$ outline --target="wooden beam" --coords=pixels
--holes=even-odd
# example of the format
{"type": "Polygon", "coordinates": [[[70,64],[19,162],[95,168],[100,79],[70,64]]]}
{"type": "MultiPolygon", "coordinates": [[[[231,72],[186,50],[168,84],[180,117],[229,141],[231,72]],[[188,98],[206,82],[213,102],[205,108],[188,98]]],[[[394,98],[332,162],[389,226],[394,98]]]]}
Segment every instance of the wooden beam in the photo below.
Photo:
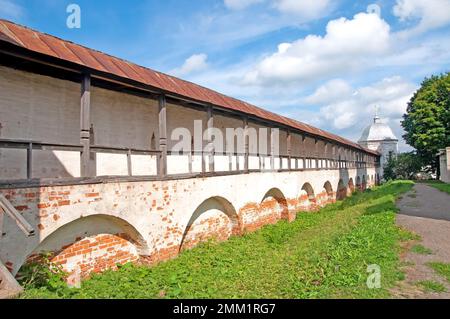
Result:
{"type": "Polygon", "coordinates": [[[4,217],[6,213],[2,210],[4,209],[0,209],[0,240],[6,233],[3,232],[4,218],[4,217]]]}
{"type": "MultiPolygon", "coordinates": [[[[272,126],[272,128],[270,128],[270,161],[271,169],[274,170],[275,170],[275,136],[275,130],[272,126]]],[[[281,170],[281,166],[280,164],[280,168],[281,170]]]]}
{"type": "Polygon", "coordinates": [[[244,133],[244,153],[245,151],[244,158],[244,171],[245,173],[249,173],[249,131],[248,133],[249,127],[248,122],[248,118],[246,115],[243,119],[244,133]]]}
{"type": "Polygon", "coordinates": [[[194,138],[195,137],[191,136],[191,145],[190,150],[188,156],[188,165],[189,173],[192,173],[193,171],[193,154],[195,150],[194,147],[195,147],[194,142],[194,138]]]}
{"type": "Polygon", "coordinates": [[[127,164],[128,176],[132,176],[132,154],[131,150],[128,150],[127,155],[127,164]]]}
{"type": "Polygon", "coordinates": [[[160,153],[158,157],[157,163],[158,171],[158,176],[163,177],[167,176],[167,111],[165,95],[160,95],[158,100],[159,102],[159,114],[158,118],[159,130],[159,149],[160,153]]]}
{"type": "Polygon", "coordinates": [[[291,170],[291,151],[292,151],[291,147],[291,143],[292,139],[291,132],[289,131],[287,131],[287,146],[288,164],[288,169],[291,170]]]}
{"type": "Polygon", "coordinates": [[[208,150],[208,154],[209,172],[213,172],[215,171],[214,154],[215,153],[214,144],[212,140],[212,134],[214,126],[214,122],[213,109],[212,105],[208,105],[206,108],[207,114],[207,122],[208,150]]]}
{"type": "Polygon", "coordinates": [[[33,143],[30,142],[27,149],[27,179],[32,179],[32,163],[33,159],[32,155],[33,149],[33,143]]]}
{"type": "Polygon", "coordinates": [[[301,153],[303,165],[303,169],[306,169],[307,167],[306,154],[305,143],[306,145],[305,139],[306,141],[306,137],[303,133],[301,136],[301,153]]]}
{"type": "Polygon", "coordinates": [[[81,85],[81,92],[80,115],[80,142],[83,148],[81,153],[80,168],[81,177],[91,177],[92,172],[90,168],[90,101],[91,79],[90,74],[83,74],[81,85]]]}

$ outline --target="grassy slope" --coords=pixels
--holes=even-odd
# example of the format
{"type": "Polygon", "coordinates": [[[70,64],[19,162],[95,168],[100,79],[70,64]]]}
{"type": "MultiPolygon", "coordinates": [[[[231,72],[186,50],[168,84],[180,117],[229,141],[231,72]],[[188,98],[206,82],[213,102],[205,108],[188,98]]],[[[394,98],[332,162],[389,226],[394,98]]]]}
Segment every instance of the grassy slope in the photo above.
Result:
{"type": "Polygon", "coordinates": [[[450,184],[448,184],[438,181],[427,181],[426,183],[430,186],[431,186],[443,192],[450,194],[450,184]]]}
{"type": "Polygon", "coordinates": [[[446,278],[449,283],[450,283],[450,264],[448,264],[437,262],[431,262],[433,263],[429,263],[429,266],[434,269],[437,273],[446,278]]]}
{"type": "Polygon", "coordinates": [[[27,289],[22,298],[162,298],[358,298],[389,297],[387,289],[402,277],[398,256],[399,241],[409,239],[411,235],[395,227],[395,197],[413,187],[411,182],[394,182],[326,207],[318,213],[300,213],[294,223],[280,222],[276,225],[266,226],[262,230],[218,244],[206,243],[192,250],[183,252],[177,259],[152,267],[127,265],[115,272],[109,271],[101,275],[95,275],[89,280],[84,281],[81,289],[61,289],[53,290],[47,287],[27,289]],[[367,267],[371,264],[379,264],[382,272],[382,289],[368,289],[366,285],[367,267]]]}

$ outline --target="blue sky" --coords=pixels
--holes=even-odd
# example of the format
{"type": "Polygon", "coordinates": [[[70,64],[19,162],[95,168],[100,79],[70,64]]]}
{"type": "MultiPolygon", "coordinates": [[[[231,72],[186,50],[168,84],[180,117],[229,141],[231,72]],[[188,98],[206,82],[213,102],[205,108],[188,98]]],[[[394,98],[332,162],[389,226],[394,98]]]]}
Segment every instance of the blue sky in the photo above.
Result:
{"type": "MultiPolygon", "coordinates": [[[[336,0],[214,0],[117,1],[0,0],[0,17],[88,46],[157,70],[169,73],[255,104],[270,110],[328,130],[354,140],[358,139],[364,127],[369,124],[377,104],[384,121],[390,124],[399,138],[403,133],[400,126],[401,115],[405,112],[407,102],[424,77],[450,70],[450,0],[396,0],[360,1],[336,0]],[[68,29],[66,8],[73,2],[81,7],[81,29],[68,29]]],[[[409,150],[402,140],[399,149],[409,150]]]]}

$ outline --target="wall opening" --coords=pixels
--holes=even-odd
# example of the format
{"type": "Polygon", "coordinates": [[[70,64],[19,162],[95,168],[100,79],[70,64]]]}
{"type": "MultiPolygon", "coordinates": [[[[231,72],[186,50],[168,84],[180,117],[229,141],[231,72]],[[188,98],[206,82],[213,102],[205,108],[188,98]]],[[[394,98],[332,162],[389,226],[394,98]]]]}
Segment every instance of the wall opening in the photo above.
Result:
{"type": "Polygon", "coordinates": [[[334,195],[332,186],[330,182],[328,180],[324,185],[323,187],[325,191],[326,197],[326,201],[329,203],[334,201],[334,195]]]}
{"type": "Polygon", "coordinates": [[[259,213],[265,215],[271,215],[274,223],[275,222],[280,219],[289,220],[289,213],[287,201],[283,193],[277,188],[272,188],[265,194],[260,204],[260,208],[259,213]]]}
{"type": "Polygon", "coordinates": [[[355,191],[355,187],[354,183],[353,178],[350,178],[348,182],[348,190],[349,194],[351,194],[355,191]]]}
{"type": "Polygon", "coordinates": [[[60,264],[65,271],[69,274],[69,278],[75,273],[82,278],[86,277],[92,272],[98,273],[110,269],[115,269],[118,264],[123,264],[138,261],[141,255],[146,255],[148,252],[148,247],[143,237],[133,226],[123,219],[107,215],[93,215],[75,220],[59,228],[43,240],[40,244],[27,259],[25,263],[39,261],[41,253],[50,253],[52,262],[60,264]]]}
{"type": "Polygon", "coordinates": [[[314,190],[310,184],[309,183],[305,183],[302,187],[300,193],[299,199],[299,203],[300,209],[307,210],[311,210],[316,208],[316,204],[317,204],[314,190]]]}
{"type": "Polygon", "coordinates": [[[241,234],[241,223],[234,207],[229,201],[222,197],[216,196],[208,199],[198,206],[190,218],[184,231],[179,250],[188,249],[192,248],[198,244],[209,240],[224,241],[233,235],[237,235],[241,234]]]}
{"type": "Polygon", "coordinates": [[[347,188],[344,183],[342,179],[340,179],[338,184],[337,189],[336,199],[338,200],[342,200],[346,198],[347,194],[347,188]]]}

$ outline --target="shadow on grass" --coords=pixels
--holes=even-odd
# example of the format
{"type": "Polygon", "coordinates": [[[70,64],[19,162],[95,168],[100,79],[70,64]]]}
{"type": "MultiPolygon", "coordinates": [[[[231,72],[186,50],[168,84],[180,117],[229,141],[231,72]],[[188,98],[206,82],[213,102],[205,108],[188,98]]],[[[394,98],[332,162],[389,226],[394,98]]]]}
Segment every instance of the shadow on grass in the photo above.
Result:
{"type": "Polygon", "coordinates": [[[397,212],[398,210],[391,201],[385,201],[385,202],[374,205],[367,208],[364,214],[365,215],[381,214],[387,212],[397,212]]]}
{"type": "MultiPolygon", "coordinates": [[[[372,189],[368,189],[363,192],[357,192],[353,194],[353,196],[340,203],[340,208],[342,209],[357,205],[363,203],[378,199],[389,195],[402,193],[405,191],[409,190],[410,186],[415,183],[411,181],[393,181],[383,185],[383,186],[372,189]]],[[[389,202],[391,205],[393,203],[389,202]]]]}

